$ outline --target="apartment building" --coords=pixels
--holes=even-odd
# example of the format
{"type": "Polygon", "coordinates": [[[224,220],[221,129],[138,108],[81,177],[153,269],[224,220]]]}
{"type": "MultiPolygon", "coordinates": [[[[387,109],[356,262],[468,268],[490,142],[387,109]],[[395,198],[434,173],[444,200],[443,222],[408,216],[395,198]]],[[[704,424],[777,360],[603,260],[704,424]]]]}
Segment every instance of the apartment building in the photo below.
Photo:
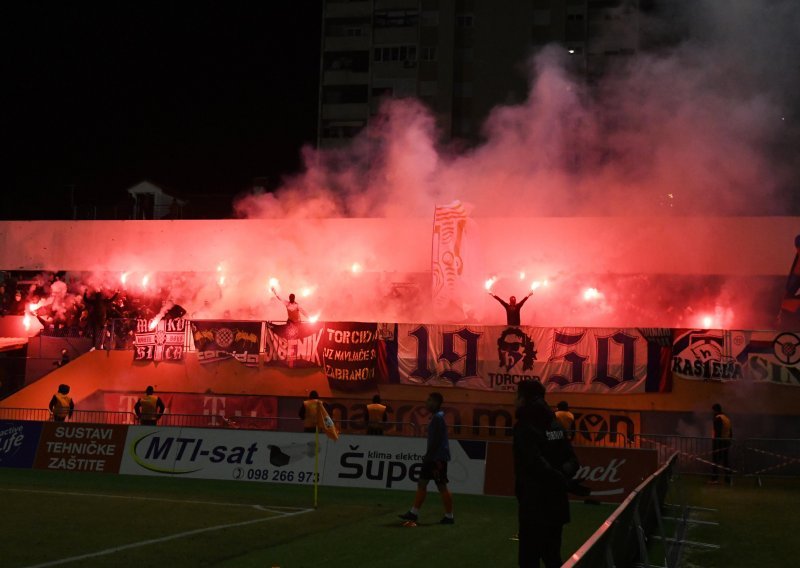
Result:
{"type": "Polygon", "coordinates": [[[345,143],[354,136],[375,116],[382,101],[387,97],[416,97],[431,108],[446,139],[478,140],[481,125],[493,106],[521,102],[527,96],[530,56],[545,45],[555,42],[563,46],[574,59],[575,70],[590,80],[600,74],[617,58],[632,55],[638,48],[639,0],[326,0],[323,7],[322,44],[318,141],[320,147],[332,147],[345,143]]]}

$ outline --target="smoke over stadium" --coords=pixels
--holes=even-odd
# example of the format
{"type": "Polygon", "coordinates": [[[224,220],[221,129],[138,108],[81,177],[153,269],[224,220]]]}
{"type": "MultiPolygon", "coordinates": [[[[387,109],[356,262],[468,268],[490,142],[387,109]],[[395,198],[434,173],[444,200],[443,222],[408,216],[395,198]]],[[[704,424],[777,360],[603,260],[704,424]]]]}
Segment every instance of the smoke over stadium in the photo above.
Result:
{"type": "MultiPolygon", "coordinates": [[[[269,292],[268,281],[276,278],[283,293],[294,292],[308,313],[331,319],[500,322],[502,311],[486,293],[485,280],[494,279],[493,291],[502,296],[534,294],[523,311],[523,323],[535,325],[773,327],[783,276],[791,264],[795,228],[789,219],[765,224],[759,219],[737,222],[733,217],[784,213],[799,179],[796,165],[787,158],[787,148],[796,147],[798,110],[789,97],[796,91],[799,76],[784,73],[783,59],[792,56],[800,10],[792,2],[772,2],[767,9],[748,2],[701,2],[690,5],[692,23],[685,40],[662,50],[639,54],[614,68],[599,84],[590,86],[572,76],[570,54],[556,47],[546,48],[530,58],[530,91],[522,104],[497,106],[483,124],[483,141],[469,149],[443,144],[433,115],[421,102],[411,99],[386,101],[376,119],[347,147],[331,150],[303,149],[305,170],[269,192],[244,196],[234,206],[242,220],[204,228],[193,222],[173,222],[153,231],[96,225],[93,235],[36,267],[91,272],[72,277],[92,287],[120,288],[123,273],[134,275],[124,286],[152,292],[158,288],[197,317],[281,318],[284,312],[269,292]],[[434,207],[459,200],[467,210],[457,297],[461,309],[442,313],[430,307],[431,227],[434,207]],[[107,253],[98,255],[92,244],[107,243],[107,253]]],[[[18,245],[23,248],[63,239],[60,227],[18,245]]],[[[656,35],[664,23],[653,21],[646,24],[656,35]]]]}

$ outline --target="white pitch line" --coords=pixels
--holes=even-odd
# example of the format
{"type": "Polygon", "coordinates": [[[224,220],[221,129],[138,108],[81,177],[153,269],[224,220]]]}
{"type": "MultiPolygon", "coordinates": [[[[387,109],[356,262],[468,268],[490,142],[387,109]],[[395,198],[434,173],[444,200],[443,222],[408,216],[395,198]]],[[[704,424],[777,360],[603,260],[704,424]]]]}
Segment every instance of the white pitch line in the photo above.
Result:
{"type": "Polygon", "coordinates": [[[297,507],[275,506],[269,506],[271,509],[265,509],[260,505],[241,503],[213,502],[207,501],[171,499],[154,497],[134,496],[77,492],[65,492],[49,490],[17,489],[13,488],[0,488],[0,491],[23,493],[31,493],[64,496],[93,497],[117,499],[121,499],[178,503],[236,507],[254,508],[280,514],[284,514],[280,509],[285,509],[291,511],[304,511],[311,510],[297,507]]]}
{"type": "Polygon", "coordinates": [[[96,557],[112,554],[126,550],[164,542],[198,534],[231,528],[239,527],[297,515],[304,513],[313,511],[313,509],[303,509],[295,512],[285,513],[277,517],[269,517],[241,522],[215,526],[192,530],[163,537],[133,543],[86,554],[33,565],[25,568],[44,568],[96,557]]]}

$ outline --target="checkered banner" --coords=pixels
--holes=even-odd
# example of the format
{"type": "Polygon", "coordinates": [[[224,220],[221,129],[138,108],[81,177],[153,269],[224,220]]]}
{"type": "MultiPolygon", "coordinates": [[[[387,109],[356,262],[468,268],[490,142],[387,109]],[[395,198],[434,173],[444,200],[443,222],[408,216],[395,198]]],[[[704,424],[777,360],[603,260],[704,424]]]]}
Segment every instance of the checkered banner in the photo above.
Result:
{"type": "Polygon", "coordinates": [[[136,328],[134,339],[134,360],[175,361],[182,360],[184,351],[186,323],[185,319],[163,319],[154,324],[148,319],[137,319],[136,328]]]}
{"type": "Polygon", "coordinates": [[[233,358],[249,367],[259,367],[259,349],[262,332],[262,322],[214,321],[193,321],[191,325],[194,344],[198,352],[198,359],[200,363],[205,364],[233,358]]]}

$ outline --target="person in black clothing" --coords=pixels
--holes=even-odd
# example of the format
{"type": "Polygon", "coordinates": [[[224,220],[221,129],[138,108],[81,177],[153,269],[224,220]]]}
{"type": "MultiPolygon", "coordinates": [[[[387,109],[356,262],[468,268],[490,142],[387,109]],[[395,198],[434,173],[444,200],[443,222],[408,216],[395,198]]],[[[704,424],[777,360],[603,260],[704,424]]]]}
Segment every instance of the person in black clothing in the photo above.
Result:
{"type": "Polygon", "coordinates": [[[515,296],[511,296],[508,303],[490,291],[489,294],[501,304],[502,304],[506,311],[507,317],[507,325],[511,325],[520,326],[520,312],[522,307],[527,300],[533,293],[532,291],[518,303],[515,296]]]}
{"type": "Polygon", "coordinates": [[[88,313],[88,322],[94,348],[99,349],[103,348],[106,321],[107,321],[109,304],[113,304],[120,292],[116,292],[111,298],[107,298],[101,291],[98,290],[90,295],[85,290],[83,296],[84,304],[88,313]]]}
{"type": "Polygon", "coordinates": [[[515,493],[518,501],[519,553],[519,564],[521,568],[539,567],[542,559],[546,568],[562,566],[561,547],[563,525],[570,521],[568,494],[573,478],[579,466],[571,444],[564,430],[544,400],[545,388],[539,381],[522,381],[518,387],[516,420],[513,430],[513,448],[515,479],[515,493]]]}
{"type": "Polygon", "coordinates": [[[70,362],[70,359],[68,351],[65,347],[61,351],[61,357],[59,361],[54,362],[54,366],[61,367],[65,365],[70,362]]]}
{"type": "Polygon", "coordinates": [[[418,519],[420,510],[426,498],[429,482],[433,480],[440,494],[446,515],[438,522],[443,525],[455,525],[453,510],[454,506],[452,494],[448,487],[447,465],[451,458],[447,426],[442,408],[443,402],[443,396],[437,392],[431,392],[426,402],[426,406],[431,415],[428,427],[428,437],[426,451],[422,463],[413,504],[410,510],[398,517],[413,527],[418,519]]]}

